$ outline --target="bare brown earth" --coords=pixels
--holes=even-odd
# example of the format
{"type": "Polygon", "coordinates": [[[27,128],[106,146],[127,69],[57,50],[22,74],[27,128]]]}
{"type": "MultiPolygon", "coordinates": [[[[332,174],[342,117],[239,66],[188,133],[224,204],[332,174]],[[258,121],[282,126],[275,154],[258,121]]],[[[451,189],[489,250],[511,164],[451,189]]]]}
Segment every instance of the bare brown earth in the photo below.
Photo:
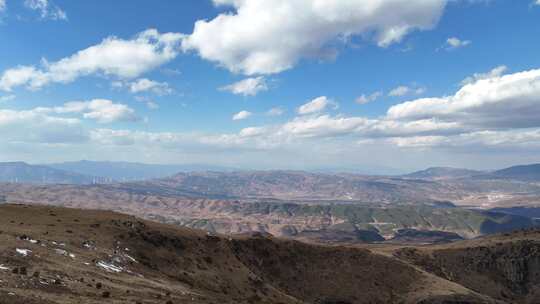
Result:
{"type": "MultiPolygon", "coordinates": [[[[241,237],[214,236],[205,232],[152,222],[107,211],[69,209],[47,206],[5,205],[0,205],[0,304],[27,303],[215,303],[322,303],[326,304],[381,303],[503,303],[439,276],[437,272],[395,257],[379,254],[369,249],[338,246],[320,246],[256,235],[241,237]]],[[[529,270],[537,271],[538,264],[531,264],[529,270]]],[[[506,241],[510,246],[513,242],[511,236],[506,241]]],[[[491,239],[478,242],[491,244],[491,239]]],[[[438,251],[446,247],[433,247],[438,251]]]]}
{"type": "MultiPolygon", "coordinates": [[[[522,178],[518,175],[481,174],[476,171],[453,169],[442,172],[433,172],[429,174],[409,175],[397,177],[387,176],[370,176],[350,174],[322,174],[299,171],[256,171],[234,172],[202,172],[180,173],[169,178],[136,183],[131,186],[153,192],[174,192],[199,195],[203,197],[234,198],[270,198],[284,200],[316,201],[327,200],[337,200],[355,202],[392,204],[399,203],[422,203],[432,201],[451,201],[461,205],[470,205],[483,208],[501,207],[516,203],[525,205],[540,203],[540,179],[530,178],[522,178]]],[[[525,177],[538,176],[538,166],[529,166],[530,168],[525,177]]]]}

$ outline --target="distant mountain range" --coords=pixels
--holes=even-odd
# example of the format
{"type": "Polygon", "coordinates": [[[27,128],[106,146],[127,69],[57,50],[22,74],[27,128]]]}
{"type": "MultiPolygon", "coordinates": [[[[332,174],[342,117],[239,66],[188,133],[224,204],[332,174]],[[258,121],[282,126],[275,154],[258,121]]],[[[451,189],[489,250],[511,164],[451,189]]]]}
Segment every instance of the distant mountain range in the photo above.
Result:
{"type": "Polygon", "coordinates": [[[45,165],[53,168],[73,172],[80,174],[94,176],[99,176],[114,181],[120,182],[138,180],[143,180],[167,177],[180,172],[199,171],[206,171],[210,170],[217,171],[229,171],[232,169],[227,167],[192,164],[178,165],[148,164],[128,162],[94,161],[81,160],[83,161],[57,163],[45,165]]]}
{"type": "Polygon", "coordinates": [[[458,168],[444,167],[432,167],[427,169],[418,171],[402,176],[407,178],[424,179],[430,179],[437,180],[450,179],[463,178],[470,177],[478,175],[485,174],[485,172],[474,170],[458,168]]]}
{"type": "MultiPolygon", "coordinates": [[[[183,175],[195,172],[199,172],[199,179],[204,179],[212,176],[226,178],[242,176],[273,176],[269,179],[291,177],[291,174],[282,174],[296,172],[296,175],[327,177],[341,179],[345,176],[354,176],[364,178],[376,179],[378,176],[353,173],[342,173],[272,170],[263,171],[245,170],[241,171],[228,167],[199,164],[183,164],[179,165],[159,164],[149,164],[129,162],[97,161],[80,161],[35,165],[22,162],[8,162],[0,163],[0,182],[56,183],[81,184],[124,182],[160,179],[176,175],[177,179],[183,175]]],[[[540,180],[540,164],[515,166],[495,171],[481,171],[462,168],[440,167],[433,167],[403,175],[389,175],[388,178],[413,179],[439,181],[473,178],[478,179],[512,179],[529,181],[534,180],[540,180]]]]}
{"type": "Polygon", "coordinates": [[[218,171],[230,171],[230,168],[216,166],[196,165],[198,164],[186,165],[168,165],[119,162],[77,161],[52,164],[38,165],[30,164],[23,162],[0,162],[0,182],[47,184],[102,184],[146,180],[167,177],[182,172],[215,170],[218,171]]]}
{"type": "Polygon", "coordinates": [[[500,178],[516,179],[529,180],[540,180],[540,164],[534,164],[530,165],[515,166],[493,172],[493,175],[500,178]]]}
{"type": "Polygon", "coordinates": [[[56,169],[51,167],[39,165],[32,165],[22,162],[5,162],[0,164],[0,182],[25,183],[61,184],[92,184],[96,179],[94,177],[63,170],[56,169]]]}
{"type": "MultiPolygon", "coordinates": [[[[384,203],[429,201],[441,198],[440,194],[452,194],[452,198],[458,198],[460,193],[455,188],[431,181],[398,178],[392,177],[367,176],[351,174],[326,174],[301,171],[237,171],[233,172],[183,172],[167,178],[151,180],[123,185],[128,188],[142,190],[146,193],[153,193],[159,195],[177,195],[201,198],[234,199],[269,199],[310,201],[333,200],[384,203]]],[[[445,195],[440,199],[448,199],[445,195]]]]}
{"type": "Polygon", "coordinates": [[[418,179],[437,180],[445,180],[469,178],[482,179],[510,179],[531,181],[540,180],[540,164],[531,164],[529,165],[521,165],[493,171],[480,171],[460,168],[440,167],[433,167],[423,170],[404,175],[401,177],[418,179]]]}
{"type": "Polygon", "coordinates": [[[8,203],[49,204],[92,209],[108,209],[141,216],[158,221],[223,233],[259,232],[301,239],[324,241],[371,241],[379,239],[409,240],[413,238],[435,241],[456,238],[451,233],[467,238],[487,234],[535,226],[540,223],[536,218],[521,214],[515,209],[490,212],[491,208],[526,207],[538,207],[540,200],[540,184],[534,178],[538,171],[539,165],[521,166],[490,172],[450,168],[432,168],[402,176],[374,176],[342,173],[328,174],[300,171],[202,171],[174,173],[177,170],[187,170],[187,166],[148,165],[128,163],[101,163],[84,161],[48,167],[23,163],[0,163],[0,181],[12,183],[0,184],[0,196],[8,203]],[[403,235],[396,235],[396,229],[406,229],[438,231],[434,234],[404,230],[403,235]],[[32,184],[56,184],[37,186],[32,184]],[[123,179],[132,181],[116,182],[123,179]],[[63,169],[79,170],[74,172],[63,169]]]}

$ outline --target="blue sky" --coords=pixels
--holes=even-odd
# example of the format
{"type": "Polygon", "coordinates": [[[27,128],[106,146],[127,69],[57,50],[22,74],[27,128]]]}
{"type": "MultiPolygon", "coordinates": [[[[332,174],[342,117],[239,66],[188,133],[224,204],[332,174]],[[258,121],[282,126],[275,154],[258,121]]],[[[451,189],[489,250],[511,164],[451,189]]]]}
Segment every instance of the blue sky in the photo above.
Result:
{"type": "Polygon", "coordinates": [[[0,135],[0,161],[21,160],[37,163],[84,159],[140,161],[154,163],[202,163],[244,168],[316,169],[321,168],[381,173],[399,172],[430,166],[464,166],[484,169],[539,161],[540,133],[540,5],[533,0],[443,0],[423,1],[347,0],[327,2],[316,0],[275,0],[122,1],[0,0],[0,135]]]}

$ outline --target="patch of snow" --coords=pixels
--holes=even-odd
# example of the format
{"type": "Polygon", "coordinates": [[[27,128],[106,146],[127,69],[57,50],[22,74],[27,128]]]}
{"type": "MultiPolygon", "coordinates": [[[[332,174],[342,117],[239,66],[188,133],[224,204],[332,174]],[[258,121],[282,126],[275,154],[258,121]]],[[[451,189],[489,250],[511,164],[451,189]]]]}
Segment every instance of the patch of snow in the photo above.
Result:
{"type": "Polygon", "coordinates": [[[135,263],[138,263],[136,259],[135,259],[129,255],[128,254],[124,254],[124,257],[135,263]]]}
{"type": "Polygon", "coordinates": [[[141,278],[143,278],[145,277],[141,274],[133,272],[129,270],[126,270],[126,272],[132,275],[134,275],[141,278]]]}
{"type": "Polygon", "coordinates": [[[87,249],[95,249],[96,246],[95,245],[93,241],[84,241],[82,244],[83,247],[87,249]]]}
{"type": "Polygon", "coordinates": [[[107,263],[103,261],[99,261],[97,264],[97,266],[102,268],[109,272],[113,272],[118,273],[123,271],[123,268],[118,266],[112,265],[114,264],[107,263]]]}
{"type": "Polygon", "coordinates": [[[72,257],[70,258],[75,258],[75,255],[72,253],[67,252],[66,250],[60,249],[55,249],[55,252],[60,255],[67,256],[72,257]]]}
{"type": "Polygon", "coordinates": [[[24,256],[28,256],[29,253],[32,252],[31,250],[27,249],[22,249],[16,248],[16,252],[21,255],[24,256]]]}
{"type": "Polygon", "coordinates": [[[55,252],[60,255],[67,256],[68,254],[69,253],[65,250],[61,249],[55,249],[55,252]]]}
{"type": "Polygon", "coordinates": [[[4,266],[3,264],[0,264],[0,270],[7,271],[5,270],[9,270],[9,268],[4,266]]]}

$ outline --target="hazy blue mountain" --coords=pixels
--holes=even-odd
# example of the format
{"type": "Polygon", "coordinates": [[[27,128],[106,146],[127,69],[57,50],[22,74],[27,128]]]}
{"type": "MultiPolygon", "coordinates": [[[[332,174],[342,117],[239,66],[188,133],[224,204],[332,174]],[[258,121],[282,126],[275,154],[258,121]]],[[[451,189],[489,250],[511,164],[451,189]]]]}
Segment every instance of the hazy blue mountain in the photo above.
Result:
{"type": "Polygon", "coordinates": [[[485,173],[481,171],[460,168],[442,167],[432,167],[427,169],[418,171],[402,176],[407,178],[424,179],[447,179],[464,178],[471,177],[477,175],[485,173]]]}
{"type": "Polygon", "coordinates": [[[121,182],[123,181],[140,180],[159,178],[170,176],[180,172],[199,171],[215,170],[220,171],[226,171],[230,170],[229,168],[194,164],[182,165],[177,165],[149,164],[125,162],[99,161],[90,161],[84,160],[82,161],[68,162],[53,164],[48,164],[47,166],[54,168],[92,176],[99,176],[108,179],[121,182]]]}
{"type": "Polygon", "coordinates": [[[540,164],[532,164],[526,165],[514,166],[504,169],[493,172],[493,176],[501,178],[515,179],[528,180],[540,180],[540,164]]]}
{"type": "Polygon", "coordinates": [[[34,183],[43,183],[50,184],[54,183],[63,184],[90,184],[96,181],[94,177],[82,174],[70,172],[67,171],[40,165],[31,165],[24,162],[5,162],[0,164],[0,182],[34,183]]]}

